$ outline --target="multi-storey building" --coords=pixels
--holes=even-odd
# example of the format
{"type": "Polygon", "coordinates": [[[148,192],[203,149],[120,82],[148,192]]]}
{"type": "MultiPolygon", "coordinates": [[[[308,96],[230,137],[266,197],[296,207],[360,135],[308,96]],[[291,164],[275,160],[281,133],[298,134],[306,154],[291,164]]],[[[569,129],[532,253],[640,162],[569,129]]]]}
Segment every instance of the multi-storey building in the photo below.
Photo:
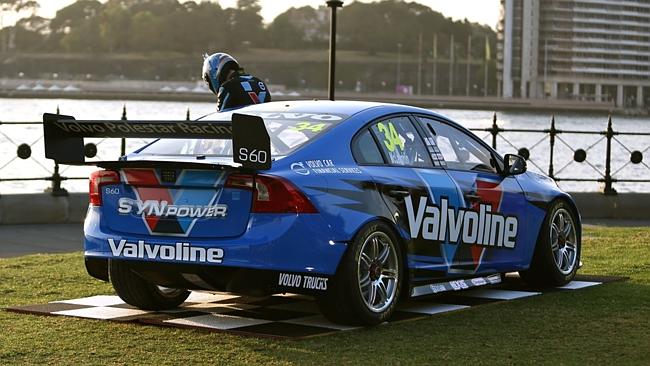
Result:
{"type": "Polygon", "coordinates": [[[621,107],[650,107],[650,0],[501,0],[501,17],[498,28],[498,66],[499,94],[505,98],[552,98],[603,101],[611,100],[621,107]]]}

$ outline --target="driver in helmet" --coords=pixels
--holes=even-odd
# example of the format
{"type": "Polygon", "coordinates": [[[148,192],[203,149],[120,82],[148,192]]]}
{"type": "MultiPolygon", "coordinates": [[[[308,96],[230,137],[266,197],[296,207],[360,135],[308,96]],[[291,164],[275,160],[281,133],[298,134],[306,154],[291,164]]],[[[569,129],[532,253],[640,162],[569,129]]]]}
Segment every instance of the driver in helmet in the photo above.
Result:
{"type": "Polygon", "coordinates": [[[269,102],[271,101],[271,95],[265,83],[256,77],[245,73],[236,60],[231,56],[225,53],[215,53],[211,55],[205,55],[202,72],[204,81],[206,82],[209,88],[217,97],[219,111],[254,104],[269,102]]]}

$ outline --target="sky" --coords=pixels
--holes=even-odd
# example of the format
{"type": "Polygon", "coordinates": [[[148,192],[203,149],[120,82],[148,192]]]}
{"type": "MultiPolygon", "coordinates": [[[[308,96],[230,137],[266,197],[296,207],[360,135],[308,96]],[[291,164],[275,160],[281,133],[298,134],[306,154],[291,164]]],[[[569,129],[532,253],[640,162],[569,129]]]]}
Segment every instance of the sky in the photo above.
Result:
{"type": "MultiPolygon", "coordinates": [[[[496,28],[499,12],[499,0],[415,0],[415,2],[426,5],[452,19],[461,20],[466,18],[470,21],[487,25],[493,28],[496,28]]],[[[289,1],[271,0],[260,0],[262,8],[261,14],[265,22],[269,23],[279,14],[291,7],[298,7],[309,5],[314,7],[325,4],[325,0],[293,0],[289,1]]],[[[74,2],[76,0],[39,0],[40,6],[39,15],[50,18],[54,16],[57,10],[74,2]]],[[[6,13],[2,15],[4,25],[12,24],[16,20],[14,15],[6,13]]],[[[232,7],[236,5],[237,0],[218,0],[223,7],[232,7]]],[[[360,0],[363,2],[373,2],[373,0],[360,0]]],[[[344,0],[344,5],[353,2],[344,0]]]]}

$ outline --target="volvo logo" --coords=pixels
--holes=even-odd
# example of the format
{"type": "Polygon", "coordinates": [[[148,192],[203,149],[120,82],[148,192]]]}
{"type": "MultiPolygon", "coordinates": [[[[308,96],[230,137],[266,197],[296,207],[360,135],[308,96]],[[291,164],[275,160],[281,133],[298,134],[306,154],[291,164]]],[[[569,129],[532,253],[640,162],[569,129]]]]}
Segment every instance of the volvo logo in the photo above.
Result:
{"type": "Polygon", "coordinates": [[[306,167],[305,166],[303,162],[296,162],[291,164],[291,169],[296,173],[302,175],[308,175],[310,174],[310,170],[306,167]]]}

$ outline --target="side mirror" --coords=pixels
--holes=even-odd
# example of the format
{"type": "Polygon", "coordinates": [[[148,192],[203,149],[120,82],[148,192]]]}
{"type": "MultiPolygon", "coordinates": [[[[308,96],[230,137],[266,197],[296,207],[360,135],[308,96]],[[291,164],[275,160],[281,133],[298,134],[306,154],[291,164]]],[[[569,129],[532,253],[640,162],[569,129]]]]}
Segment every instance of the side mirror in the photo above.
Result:
{"type": "Polygon", "coordinates": [[[504,176],[512,176],[521,174],[527,171],[527,164],[525,159],[521,156],[514,154],[506,154],[504,158],[505,165],[504,170],[504,176]]]}

